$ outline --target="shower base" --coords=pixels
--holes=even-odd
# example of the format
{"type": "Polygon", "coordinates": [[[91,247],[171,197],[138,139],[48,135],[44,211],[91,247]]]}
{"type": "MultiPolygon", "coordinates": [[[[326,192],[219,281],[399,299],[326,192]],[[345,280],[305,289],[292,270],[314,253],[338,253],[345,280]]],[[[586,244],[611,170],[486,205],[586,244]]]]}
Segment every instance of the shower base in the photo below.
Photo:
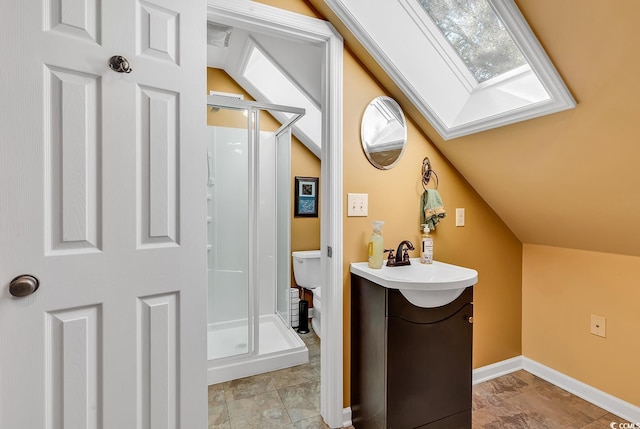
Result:
{"type": "Polygon", "coordinates": [[[260,316],[258,354],[251,356],[247,355],[246,321],[239,323],[227,323],[209,324],[208,329],[208,369],[207,380],[208,384],[213,384],[307,363],[308,359],[308,350],[301,338],[276,315],[260,316]]]}

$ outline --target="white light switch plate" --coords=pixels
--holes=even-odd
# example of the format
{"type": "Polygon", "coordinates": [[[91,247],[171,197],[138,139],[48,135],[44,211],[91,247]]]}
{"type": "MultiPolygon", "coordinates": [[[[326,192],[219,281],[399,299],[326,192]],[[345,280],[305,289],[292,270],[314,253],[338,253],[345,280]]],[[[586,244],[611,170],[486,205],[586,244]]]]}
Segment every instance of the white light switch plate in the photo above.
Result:
{"type": "Polygon", "coordinates": [[[463,227],[465,224],[465,209],[463,208],[456,208],[456,216],[455,223],[456,227],[463,227]]]}
{"type": "Polygon", "coordinates": [[[368,216],[368,194],[348,193],[347,196],[348,196],[347,201],[348,211],[347,215],[350,217],[364,217],[368,216]]]}

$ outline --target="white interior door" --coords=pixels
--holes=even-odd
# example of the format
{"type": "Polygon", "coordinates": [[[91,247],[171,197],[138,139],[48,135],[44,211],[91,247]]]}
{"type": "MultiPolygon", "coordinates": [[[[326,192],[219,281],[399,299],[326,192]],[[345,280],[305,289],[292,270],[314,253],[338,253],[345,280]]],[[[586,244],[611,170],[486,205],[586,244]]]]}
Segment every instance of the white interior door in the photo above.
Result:
{"type": "Polygon", "coordinates": [[[0,52],[5,60],[0,76],[0,429],[136,428],[206,428],[206,223],[205,70],[206,4],[204,0],[56,0],[40,1],[4,0],[1,18],[0,52]],[[37,277],[40,287],[32,294],[18,298],[11,294],[10,280],[25,273],[37,277]],[[132,73],[119,73],[108,69],[108,59],[118,54],[128,58],[132,73]]]}

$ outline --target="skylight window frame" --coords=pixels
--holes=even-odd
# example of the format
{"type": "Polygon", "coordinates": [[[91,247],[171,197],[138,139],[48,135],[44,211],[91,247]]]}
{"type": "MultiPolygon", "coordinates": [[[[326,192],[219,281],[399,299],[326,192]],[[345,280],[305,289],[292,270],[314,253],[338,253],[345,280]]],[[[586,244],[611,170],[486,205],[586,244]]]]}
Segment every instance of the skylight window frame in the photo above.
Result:
{"type": "MultiPolygon", "coordinates": [[[[443,53],[443,58],[447,58],[450,64],[451,69],[463,79],[465,84],[468,84],[470,91],[487,87],[531,70],[529,63],[517,67],[486,80],[479,82],[447,38],[434,20],[425,9],[421,6],[417,0],[398,0],[419,27],[428,31],[431,40],[439,46],[443,53]]],[[[495,14],[498,20],[502,22],[503,26],[522,55],[526,58],[512,35],[508,26],[503,22],[501,17],[491,0],[486,0],[489,6],[495,14]]]]}
{"type": "Polygon", "coordinates": [[[475,86],[474,90],[479,90],[484,89],[491,86],[496,85],[508,80],[512,79],[529,72],[533,72],[532,67],[528,64],[523,65],[494,77],[483,82],[479,83],[475,86]]]}
{"type": "MultiPolygon", "coordinates": [[[[316,112],[322,117],[322,109],[312,96],[285,70],[278,63],[253,37],[249,36],[244,46],[238,62],[237,70],[233,75],[234,79],[242,84],[242,85],[255,99],[262,99],[273,104],[281,104],[292,105],[294,104],[280,100],[274,100],[258,88],[246,75],[246,70],[249,64],[253,52],[256,51],[261,55],[305,98],[313,109],[309,109],[308,106],[297,106],[304,108],[306,112],[305,117],[293,125],[292,128],[294,135],[318,157],[320,158],[322,142],[322,131],[320,126],[320,135],[316,138],[301,126],[302,121],[308,119],[316,112]]],[[[288,122],[290,118],[286,113],[275,111],[269,111],[272,116],[282,123],[288,122]]]]}
{"type": "Polygon", "coordinates": [[[460,57],[437,25],[425,10],[420,6],[416,0],[398,0],[398,3],[402,6],[425,36],[430,40],[432,40],[440,55],[448,63],[450,68],[455,74],[458,79],[467,89],[471,93],[479,84],[469,69],[460,57]]]}
{"type": "MultiPolygon", "coordinates": [[[[471,92],[491,86],[525,73],[532,70],[529,63],[518,67],[482,82],[478,82],[473,74],[434,21],[416,0],[397,0],[414,20],[414,21],[427,37],[437,44],[442,57],[449,63],[451,70],[455,72],[461,83],[471,92]]],[[[500,20],[500,16],[494,8],[492,1],[487,1],[500,20]]],[[[509,28],[505,25],[506,31],[509,32],[509,28]]]]}
{"type": "Polygon", "coordinates": [[[422,114],[445,140],[451,139],[573,108],[577,104],[513,0],[487,0],[530,65],[530,70],[521,70],[515,75],[499,76],[477,85],[462,75],[464,70],[471,74],[466,67],[452,66],[451,55],[445,53],[451,46],[435,23],[429,18],[437,32],[425,31],[426,26],[417,25],[415,16],[417,11],[429,15],[415,2],[416,11],[413,5],[407,11],[407,0],[370,0],[364,4],[359,0],[325,0],[328,5],[422,114]],[[422,47],[429,46],[428,55],[419,57],[422,47]],[[411,39],[413,52],[405,45],[411,39]],[[420,34],[424,34],[425,40],[417,40],[420,34]],[[445,40],[445,46],[433,40],[445,40]],[[428,37],[435,34],[439,37],[428,37]]]}

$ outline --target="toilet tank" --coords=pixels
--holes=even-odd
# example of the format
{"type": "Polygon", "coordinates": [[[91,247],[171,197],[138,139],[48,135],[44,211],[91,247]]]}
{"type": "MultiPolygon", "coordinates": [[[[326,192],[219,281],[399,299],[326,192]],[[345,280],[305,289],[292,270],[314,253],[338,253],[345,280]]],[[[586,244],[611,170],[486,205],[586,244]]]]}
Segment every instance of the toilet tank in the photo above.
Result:
{"type": "Polygon", "coordinates": [[[294,277],[297,285],[309,289],[313,289],[320,286],[320,279],[321,275],[320,270],[320,261],[321,255],[320,250],[312,250],[308,251],[298,251],[292,252],[294,277]]]}

